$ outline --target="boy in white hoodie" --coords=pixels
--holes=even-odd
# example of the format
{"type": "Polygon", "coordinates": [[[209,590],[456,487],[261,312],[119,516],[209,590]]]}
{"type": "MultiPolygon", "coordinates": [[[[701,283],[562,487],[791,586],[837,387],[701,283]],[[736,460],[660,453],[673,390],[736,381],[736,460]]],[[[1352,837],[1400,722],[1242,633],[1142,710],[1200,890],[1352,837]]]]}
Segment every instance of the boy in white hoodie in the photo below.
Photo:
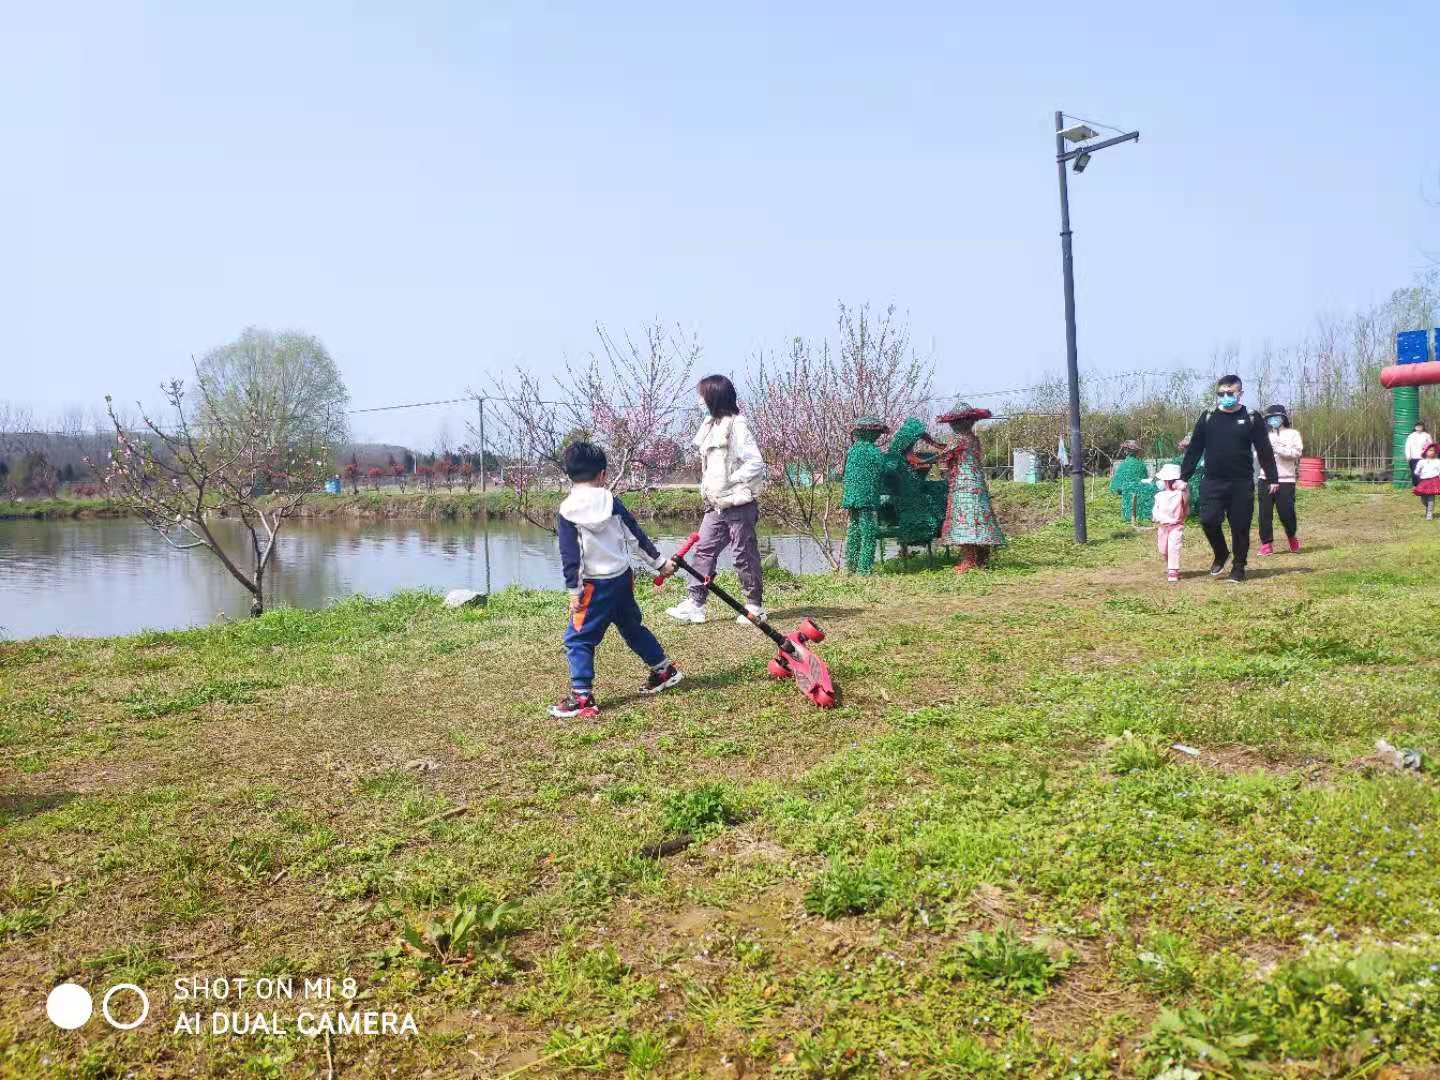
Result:
{"type": "Polygon", "coordinates": [[[557,533],[566,585],[570,593],[570,618],[564,638],[571,679],[571,693],[548,711],[557,718],[598,716],[599,710],[593,692],[594,652],[612,622],[628,645],[651,669],[641,692],[654,694],[678,684],[683,676],[650,630],[644,626],[634,593],[631,540],[635,541],[645,561],[655,570],[673,574],[674,566],[664,558],[621,502],[605,487],[606,455],[601,448],[587,442],[576,442],[566,449],[562,465],[573,486],[557,514],[557,533]]]}

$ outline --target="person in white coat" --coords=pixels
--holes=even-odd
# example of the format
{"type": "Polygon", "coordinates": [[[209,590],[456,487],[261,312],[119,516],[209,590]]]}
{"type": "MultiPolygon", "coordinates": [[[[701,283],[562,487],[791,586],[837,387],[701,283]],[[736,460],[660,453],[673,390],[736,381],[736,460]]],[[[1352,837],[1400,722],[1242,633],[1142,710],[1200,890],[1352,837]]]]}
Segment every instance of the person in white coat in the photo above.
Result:
{"type": "MultiPolygon", "coordinates": [[[[757,500],[765,477],[765,463],[745,417],[740,414],[735,388],[730,379],[720,374],[702,378],[697,387],[700,403],[707,416],[693,440],[701,459],[700,491],[706,508],[690,563],[703,576],[709,577],[723,548],[731,546],[748,614],[763,617],[762,575],[757,530],[759,508],[757,500]]],[[[708,587],[702,582],[692,581],[686,600],[666,611],[672,618],[685,623],[704,623],[708,587]]]]}
{"type": "Polygon", "coordinates": [[[1300,551],[1296,510],[1296,490],[1299,463],[1303,452],[1303,441],[1299,432],[1293,428],[1287,411],[1283,405],[1271,405],[1264,413],[1268,436],[1275,459],[1278,482],[1273,493],[1268,485],[1258,485],[1259,533],[1261,557],[1273,554],[1273,517],[1278,512],[1291,553],[1300,551]]]}
{"type": "Polygon", "coordinates": [[[1426,449],[1434,440],[1427,430],[1423,422],[1417,422],[1412,433],[1407,436],[1404,445],[1404,452],[1412,478],[1412,484],[1417,483],[1419,478],[1416,470],[1417,463],[1424,455],[1426,449]]]}

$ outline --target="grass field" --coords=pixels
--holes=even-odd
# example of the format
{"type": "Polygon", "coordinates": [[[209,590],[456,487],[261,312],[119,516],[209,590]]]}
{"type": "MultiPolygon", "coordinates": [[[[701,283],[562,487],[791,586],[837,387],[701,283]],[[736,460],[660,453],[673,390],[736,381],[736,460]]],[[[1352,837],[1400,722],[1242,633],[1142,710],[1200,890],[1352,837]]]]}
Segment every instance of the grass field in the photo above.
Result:
{"type": "Polygon", "coordinates": [[[1167,586],[1149,534],[1120,526],[1113,502],[1093,507],[1090,547],[1074,550],[1062,522],[1020,536],[983,575],[895,564],[872,580],[773,578],[767,601],[780,624],[814,613],[831,634],[821,648],[846,694],[844,708],[822,713],[765,675],[766,643],[728,620],[678,629],[647,599],[648,616],[689,677],[656,700],[634,694],[643,672],[615,639],[602,649],[599,722],[554,722],[542,708],[564,689],[560,594],[504,592],[485,610],[443,611],[429,595],[348,601],[322,613],[279,610],[255,621],[97,642],[50,639],[0,645],[0,830],[0,1074],[20,1076],[991,1076],[1230,1075],[1419,1076],[1440,1056],[1440,792],[1432,774],[1398,773],[1371,759],[1375,739],[1440,752],[1440,531],[1403,492],[1335,489],[1301,494],[1304,553],[1254,561],[1251,581],[1238,589],[1207,578],[1204,537],[1189,529],[1183,583],[1167,586]],[[45,1020],[45,994],[67,978],[93,990],[134,982],[152,999],[148,1021],[123,1033],[96,1019],[68,1033],[45,1020]],[[338,1008],[413,1013],[415,1035],[299,1034],[299,1010],[338,1008]],[[176,1001],[176,978],[295,978],[297,1000],[176,1001]],[[177,1034],[177,1015],[198,1010],[276,1013],[284,1034],[177,1034]],[[301,978],[355,979],[355,1004],[299,1001],[301,978]]]}

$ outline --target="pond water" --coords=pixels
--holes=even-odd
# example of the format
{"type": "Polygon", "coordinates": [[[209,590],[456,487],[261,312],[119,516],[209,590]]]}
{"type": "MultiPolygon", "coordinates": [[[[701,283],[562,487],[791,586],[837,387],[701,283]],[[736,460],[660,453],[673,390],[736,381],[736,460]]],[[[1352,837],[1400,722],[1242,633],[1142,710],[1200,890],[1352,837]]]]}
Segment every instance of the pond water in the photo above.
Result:
{"type": "MultiPolygon", "coordinates": [[[[221,615],[241,619],[248,613],[248,595],[208,551],[176,551],[137,519],[0,521],[0,637],[23,638],[52,634],[104,636],[202,625],[221,615]]],[[[267,577],[267,605],[316,608],[357,592],[379,597],[406,588],[485,590],[487,554],[478,522],[300,520],[286,524],[267,577]]],[[[493,591],[513,585],[559,589],[563,583],[554,536],[525,522],[491,520],[489,532],[489,581],[493,591]]],[[[762,552],[774,551],[782,566],[796,572],[817,572],[828,568],[821,551],[811,540],[791,535],[761,534],[762,552]]],[[[657,524],[647,529],[664,551],[671,551],[682,537],[674,525],[657,524]]],[[[222,522],[228,533],[227,550],[244,551],[242,528],[222,522]]]]}

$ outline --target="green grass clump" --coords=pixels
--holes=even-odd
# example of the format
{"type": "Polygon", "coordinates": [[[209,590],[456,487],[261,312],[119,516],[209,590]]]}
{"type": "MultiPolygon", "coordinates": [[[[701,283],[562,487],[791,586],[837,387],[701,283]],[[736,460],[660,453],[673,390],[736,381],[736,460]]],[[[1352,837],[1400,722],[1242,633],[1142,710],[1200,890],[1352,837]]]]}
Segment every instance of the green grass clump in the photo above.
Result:
{"type": "Polygon", "coordinates": [[[1071,955],[1065,951],[1054,957],[1042,944],[1033,944],[1022,939],[1011,930],[1002,927],[994,931],[975,931],[942,962],[941,971],[952,976],[963,975],[978,979],[1014,993],[1037,996],[1045,992],[1051,983],[1058,979],[1071,962],[1071,955]]]}
{"type": "Polygon", "coordinates": [[[836,858],[814,880],[804,898],[805,909],[830,919],[878,910],[890,897],[897,887],[897,875],[892,867],[877,863],[851,864],[836,858]]]}
{"type": "Polygon", "coordinates": [[[482,951],[500,951],[506,938],[520,931],[520,906],[512,901],[479,899],[464,899],[456,904],[448,916],[431,920],[422,927],[406,925],[401,936],[424,972],[436,975],[445,965],[468,964],[482,951]]]}
{"type": "Polygon", "coordinates": [[[667,798],[662,808],[662,825],[669,834],[698,834],[735,824],[742,819],[735,794],[727,785],[711,783],[673,794],[667,798]]]}
{"type": "Polygon", "coordinates": [[[1426,1061],[1440,1053],[1440,997],[1435,990],[1440,968],[1440,942],[1431,936],[1404,943],[1337,944],[1320,947],[1283,964],[1265,978],[1226,986],[1211,1002],[1161,1012],[1146,1041],[1143,1053],[1153,1075],[1187,1067],[1238,1073],[1263,1068],[1265,1062],[1277,1059],[1339,1063],[1342,1058],[1378,1066],[1388,1061],[1426,1061]]]}
{"type": "Polygon", "coordinates": [[[1119,775],[1163,768],[1167,763],[1167,756],[1154,742],[1126,732],[1119,742],[1108,753],[1108,761],[1111,771],[1119,775]]]}

